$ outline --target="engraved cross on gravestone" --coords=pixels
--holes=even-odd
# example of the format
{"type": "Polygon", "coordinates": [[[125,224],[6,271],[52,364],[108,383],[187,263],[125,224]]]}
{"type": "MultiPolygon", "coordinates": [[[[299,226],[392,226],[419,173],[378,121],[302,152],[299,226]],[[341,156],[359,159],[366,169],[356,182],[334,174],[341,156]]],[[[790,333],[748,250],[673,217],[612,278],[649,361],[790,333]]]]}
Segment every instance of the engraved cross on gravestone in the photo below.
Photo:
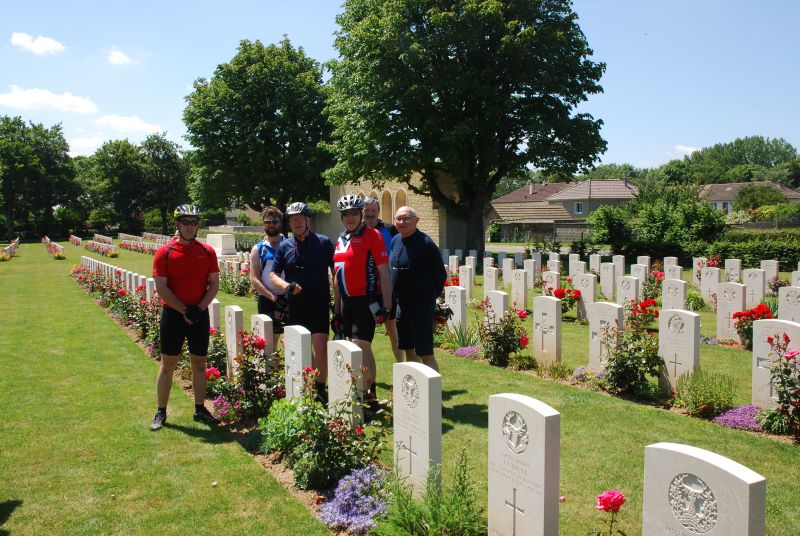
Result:
{"type": "Polygon", "coordinates": [[[516,499],[516,495],[517,489],[512,487],[512,501],[510,502],[505,498],[505,506],[512,508],[512,536],[516,536],[516,516],[518,512],[523,516],[525,515],[524,509],[517,505],[516,499]]]}

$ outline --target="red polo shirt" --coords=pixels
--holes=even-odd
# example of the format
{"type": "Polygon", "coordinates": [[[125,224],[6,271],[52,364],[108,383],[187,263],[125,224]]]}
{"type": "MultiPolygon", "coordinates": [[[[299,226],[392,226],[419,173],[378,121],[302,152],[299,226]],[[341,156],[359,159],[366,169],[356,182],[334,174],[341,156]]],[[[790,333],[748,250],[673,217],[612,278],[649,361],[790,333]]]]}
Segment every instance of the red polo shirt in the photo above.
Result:
{"type": "MultiPolygon", "coordinates": [[[[166,277],[168,287],[184,305],[197,305],[203,297],[208,287],[208,275],[219,271],[215,250],[207,245],[198,241],[193,241],[187,246],[176,240],[159,248],[155,254],[153,266],[153,277],[166,277]]],[[[162,304],[166,305],[163,299],[162,304]]]]}

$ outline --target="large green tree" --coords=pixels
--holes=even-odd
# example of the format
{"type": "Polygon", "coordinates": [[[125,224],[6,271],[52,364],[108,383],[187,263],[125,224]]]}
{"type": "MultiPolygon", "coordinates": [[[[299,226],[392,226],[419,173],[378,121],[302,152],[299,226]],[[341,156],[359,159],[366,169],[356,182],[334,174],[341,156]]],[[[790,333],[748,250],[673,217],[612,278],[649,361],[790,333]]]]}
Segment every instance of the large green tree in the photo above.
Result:
{"type": "Polygon", "coordinates": [[[60,124],[48,128],[33,122],[26,124],[21,117],[1,116],[0,121],[0,191],[8,241],[14,238],[16,222],[22,223],[24,228],[36,234],[53,234],[53,208],[77,194],[78,189],[75,183],[73,170],[68,153],[69,149],[60,124]]]}
{"type": "Polygon", "coordinates": [[[98,207],[113,211],[113,218],[122,232],[139,233],[143,226],[142,212],[147,206],[147,186],[145,160],[138,146],[126,140],[112,140],[104,143],[95,153],[92,158],[92,173],[96,188],[98,207]]]}
{"type": "Polygon", "coordinates": [[[498,184],[505,176],[522,174],[527,164],[540,169],[572,172],[589,166],[606,146],[599,133],[601,122],[586,114],[575,113],[575,107],[591,94],[601,92],[599,81],[605,65],[589,60],[592,53],[567,0],[394,0],[346,0],[335,42],[341,58],[332,63],[331,94],[328,110],[335,131],[331,148],[337,164],[325,175],[333,184],[366,179],[379,184],[391,179],[405,181],[412,192],[429,195],[454,216],[465,221],[464,245],[483,250],[484,240],[482,214],[498,184]],[[422,186],[412,184],[414,172],[421,174],[422,186]]]}
{"type": "Polygon", "coordinates": [[[247,204],[258,210],[268,204],[283,206],[294,200],[314,200],[326,197],[326,189],[320,173],[331,164],[329,155],[319,147],[319,142],[328,138],[330,129],[323,113],[325,102],[321,67],[316,61],[306,56],[302,48],[294,48],[287,38],[277,44],[265,46],[260,42],[241,41],[238,51],[230,62],[219,65],[210,80],[198,79],[194,85],[194,91],[188,96],[184,119],[188,132],[187,138],[196,149],[192,157],[192,192],[204,206],[224,207],[233,204],[247,204]]]}
{"type": "Polygon", "coordinates": [[[157,208],[161,217],[162,234],[167,234],[171,232],[170,226],[172,222],[171,213],[177,205],[188,202],[187,185],[187,168],[181,156],[181,149],[177,144],[167,139],[166,134],[150,134],[142,143],[140,149],[143,161],[147,191],[145,202],[146,208],[157,208]]]}

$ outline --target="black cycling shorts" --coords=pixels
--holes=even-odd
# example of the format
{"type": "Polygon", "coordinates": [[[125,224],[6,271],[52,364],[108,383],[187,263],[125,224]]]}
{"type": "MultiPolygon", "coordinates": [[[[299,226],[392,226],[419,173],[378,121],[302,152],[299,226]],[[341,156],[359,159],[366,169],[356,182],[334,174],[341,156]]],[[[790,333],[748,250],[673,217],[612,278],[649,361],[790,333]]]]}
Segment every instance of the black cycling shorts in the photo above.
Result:
{"type": "Polygon", "coordinates": [[[434,302],[428,303],[418,303],[398,305],[397,310],[398,349],[414,349],[418,356],[433,355],[434,311],[434,302]]]}
{"type": "Polygon", "coordinates": [[[325,300],[321,300],[316,303],[308,303],[298,302],[290,298],[289,305],[289,325],[299,325],[308,329],[311,334],[320,333],[328,335],[330,330],[329,301],[325,300]]]}
{"type": "Polygon", "coordinates": [[[207,356],[208,352],[210,324],[208,310],[206,309],[201,320],[190,325],[186,323],[182,315],[178,312],[165,306],[162,311],[160,323],[160,347],[162,355],[175,356],[180,355],[184,341],[187,340],[190,354],[198,356],[207,356]]]}
{"type": "Polygon", "coordinates": [[[273,334],[282,334],[284,331],[284,323],[276,319],[275,314],[275,302],[259,294],[257,297],[257,306],[258,314],[264,314],[272,318],[273,334]]]}
{"type": "Polygon", "coordinates": [[[375,319],[368,306],[372,300],[366,296],[356,297],[346,297],[342,296],[342,316],[344,331],[345,335],[351,339],[355,339],[372,342],[375,330],[375,319]]]}

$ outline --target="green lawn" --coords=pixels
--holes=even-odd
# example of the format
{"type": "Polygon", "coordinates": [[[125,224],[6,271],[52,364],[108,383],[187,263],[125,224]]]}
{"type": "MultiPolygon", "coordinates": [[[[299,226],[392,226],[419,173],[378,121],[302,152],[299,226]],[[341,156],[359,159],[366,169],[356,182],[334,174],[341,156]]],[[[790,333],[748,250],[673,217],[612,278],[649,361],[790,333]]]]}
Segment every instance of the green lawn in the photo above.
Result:
{"type": "MultiPolygon", "coordinates": [[[[487,404],[489,396],[496,393],[515,392],[538,398],[561,412],[561,493],[567,499],[561,506],[561,534],[582,534],[599,525],[600,515],[593,510],[595,496],[607,488],[621,489],[629,498],[620,515],[622,528],[630,535],[641,531],[644,446],[661,441],[684,443],[716,452],[744,464],[767,478],[767,533],[774,536],[797,533],[800,526],[800,505],[795,499],[800,493],[799,447],[749,433],[732,430],[702,420],[685,417],[659,409],[544,380],[530,374],[495,368],[483,363],[466,360],[436,350],[443,377],[443,455],[445,480],[450,472],[458,451],[465,447],[479,487],[480,500],[485,503],[487,470],[487,404]]],[[[731,374],[737,381],[737,403],[748,403],[750,399],[750,353],[742,350],[703,345],[701,359],[702,367],[731,374]]],[[[565,321],[563,332],[563,361],[573,367],[588,362],[588,326],[565,321]]],[[[74,296],[69,305],[71,312],[79,310],[84,324],[95,321],[106,326],[104,336],[117,332],[99,309],[65,277],[63,282],[46,282],[58,286],[62,295],[74,296]]],[[[142,409],[137,411],[137,426],[143,427],[151,409],[151,386],[154,367],[135,347],[131,347],[131,368],[145,375],[138,392],[142,409]]],[[[386,337],[377,334],[375,346],[379,370],[379,387],[388,391],[391,381],[391,355],[386,337]]],[[[113,264],[148,274],[153,257],[122,250],[120,258],[109,260],[113,264]]],[[[41,258],[60,269],[48,269],[55,280],[86,251],[67,244],[68,261],[55,263],[47,258],[43,247],[41,258]]],[[[247,315],[255,312],[254,300],[219,294],[222,305],[237,303],[243,307],[247,315]]],[[[702,313],[703,333],[713,335],[716,327],[714,313],[702,313]]],[[[105,426],[120,427],[132,401],[124,400],[115,419],[105,426]]],[[[238,447],[222,442],[209,447],[215,452],[227,448],[239,452],[238,447]]],[[[107,377],[107,388],[120,390],[120,377],[107,377]]],[[[24,325],[48,326],[45,317],[34,323],[27,317],[24,325]]],[[[119,342],[112,355],[116,358],[129,343],[119,342]]],[[[86,337],[71,335],[74,345],[86,344],[86,337]]],[[[238,515],[227,516],[234,531],[239,524],[238,515]]],[[[90,332],[93,344],[97,345],[101,333],[90,332]]],[[[77,357],[70,351],[65,354],[71,363],[77,357]]],[[[478,285],[474,294],[480,299],[483,289],[478,285]]],[[[26,246],[22,255],[29,255],[34,246],[26,246]]],[[[387,453],[383,459],[389,464],[392,456],[387,453]]]]}
{"type": "Polygon", "coordinates": [[[78,248],[66,243],[68,261],[53,261],[40,244],[22,244],[14,261],[0,264],[0,326],[0,353],[4,366],[0,403],[4,410],[0,425],[0,472],[2,476],[0,526],[1,534],[259,534],[330,534],[327,530],[228,435],[193,421],[191,399],[176,387],[170,402],[169,427],[156,434],[147,429],[155,407],[155,365],[128,337],[68,276],[70,265],[79,261],[78,248]]]}

